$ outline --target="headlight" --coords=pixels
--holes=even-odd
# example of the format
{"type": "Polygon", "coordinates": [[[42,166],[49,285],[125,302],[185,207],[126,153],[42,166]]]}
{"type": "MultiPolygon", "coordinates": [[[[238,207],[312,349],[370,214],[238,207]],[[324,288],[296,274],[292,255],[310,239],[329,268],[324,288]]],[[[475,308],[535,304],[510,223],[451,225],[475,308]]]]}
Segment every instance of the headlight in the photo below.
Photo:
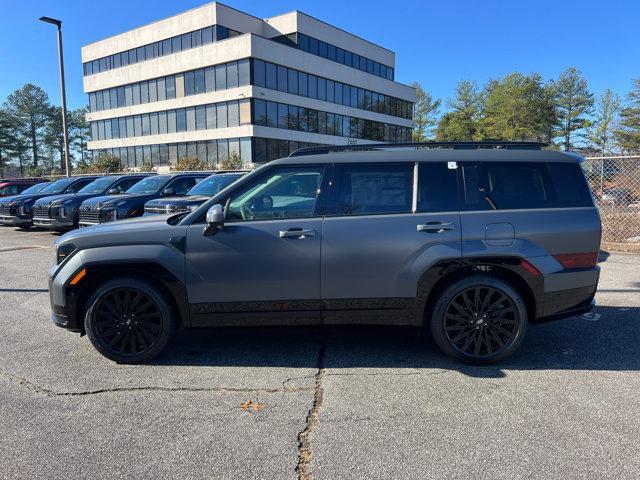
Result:
{"type": "Polygon", "coordinates": [[[165,208],[165,211],[167,214],[176,212],[177,208],[176,205],[167,204],[165,208]]]}
{"type": "Polygon", "coordinates": [[[56,216],[56,215],[62,218],[66,218],[67,214],[67,211],[63,205],[57,204],[59,205],[52,205],[51,208],[51,214],[52,216],[56,216]]]}
{"type": "Polygon", "coordinates": [[[72,244],[63,244],[57,246],[56,251],[56,263],[58,264],[62,263],[65,259],[75,251],[76,247],[72,244]]]}
{"type": "Polygon", "coordinates": [[[110,207],[112,208],[108,208],[100,210],[100,218],[104,221],[113,221],[117,220],[118,216],[118,213],[116,208],[110,207]]]}

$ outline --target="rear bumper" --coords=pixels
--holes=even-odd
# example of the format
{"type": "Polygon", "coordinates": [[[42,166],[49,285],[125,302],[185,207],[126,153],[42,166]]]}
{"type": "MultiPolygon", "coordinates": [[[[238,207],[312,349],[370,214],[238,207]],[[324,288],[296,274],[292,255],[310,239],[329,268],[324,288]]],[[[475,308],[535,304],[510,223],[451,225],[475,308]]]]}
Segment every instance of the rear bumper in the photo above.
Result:
{"type": "Polygon", "coordinates": [[[564,270],[553,274],[545,275],[545,288],[541,316],[535,321],[542,322],[566,318],[583,314],[592,310],[595,305],[594,298],[599,280],[600,268],[596,266],[592,268],[564,270]]]}

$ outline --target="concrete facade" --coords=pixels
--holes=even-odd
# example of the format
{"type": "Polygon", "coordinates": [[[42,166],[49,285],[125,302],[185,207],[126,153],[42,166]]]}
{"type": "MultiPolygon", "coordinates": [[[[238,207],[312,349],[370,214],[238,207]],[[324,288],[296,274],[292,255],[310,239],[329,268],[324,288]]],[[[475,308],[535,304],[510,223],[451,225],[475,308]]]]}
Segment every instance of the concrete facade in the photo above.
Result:
{"type": "MultiPolygon", "coordinates": [[[[216,147],[216,155],[228,155],[232,151],[239,153],[245,162],[264,162],[268,141],[247,139],[271,139],[279,141],[279,155],[288,146],[290,150],[310,144],[368,143],[378,141],[407,141],[413,124],[410,113],[416,95],[413,88],[337,61],[334,57],[304,51],[290,40],[298,41],[304,34],[326,48],[351,52],[366,65],[381,64],[380,71],[395,72],[395,53],[300,12],[295,11],[262,20],[219,3],[212,3],[93,43],[82,48],[82,60],[85,65],[84,90],[90,97],[91,110],[87,115],[93,134],[88,148],[96,153],[111,153],[122,157],[130,165],[141,165],[145,160],[157,165],[174,162],[184,147],[166,152],[166,145],[190,142],[207,142],[234,139],[227,148],[216,147]],[[242,112],[240,121],[228,126],[202,128],[202,123],[188,131],[157,131],[157,114],[163,119],[171,112],[187,112],[187,123],[196,108],[208,105],[240,101],[241,109],[248,109],[247,98],[251,106],[251,121],[242,112]],[[226,86],[220,89],[193,92],[187,76],[198,70],[210,69],[213,79],[213,66],[236,65],[236,61],[244,62],[245,84],[226,86]],[[133,49],[147,48],[147,52],[162,50],[162,45],[149,46],[186,34],[189,48],[120,66],[120,56],[133,49]],[[259,120],[255,113],[266,101],[270,113],[276,101],[281,109],[299,106],[300,119],[294,130],[291,123],[274,127],[270,118],[259,120]],[[203,42],[206,34],[196,32],[214,26],[233,30],[235,36],[192,47],[190,32],[203,42]],[[149,93],[149,101],[139,102],[124,97],[139,84],[146,89],[153,85],[153,94],[149,93]],[[154,92],[169,75],[175,80],[175,90],[168,99],[154,92]],[[290,89],[268,84],[277,67],[278,82],[287,81],[287,72],[295,70],[288,78],[290,89]],[[343,131],[331,130],[323,123],[327,116],[344,126],[343,131]],[[267,65],[266,84],[257,79],[258,64],[267,65]],[[236,139],[243,139],[243,152],[235,151],[236,139]],[[142,131],[123,126],[140,122],[142,131]],[[344,101],[337,102],[337,93],[346,92],[344,101]],[[313,91],[317,82],[323,93],[313,91]],[[145,129],[150,114],[152,126],[145,129]]],[[[268,160],[272,159],[275,147],[269,147],[268,160]]],[[[203,151],[199,145],[197,153],[200,157],[203,151]]]]}

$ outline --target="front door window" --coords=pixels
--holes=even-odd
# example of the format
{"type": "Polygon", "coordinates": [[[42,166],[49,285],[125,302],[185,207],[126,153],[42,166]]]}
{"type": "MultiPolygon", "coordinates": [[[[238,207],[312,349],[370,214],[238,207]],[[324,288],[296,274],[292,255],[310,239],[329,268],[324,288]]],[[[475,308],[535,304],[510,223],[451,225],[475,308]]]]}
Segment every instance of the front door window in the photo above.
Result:
{"type": "Polygon", "coordinates": [[[298,218],[306,218],[314,216],[324,168],[320,167],[309,167],[307,168],[281,168],[268,173],[246,187],[231,198],[226,215],[226,222],[298,218]]]}

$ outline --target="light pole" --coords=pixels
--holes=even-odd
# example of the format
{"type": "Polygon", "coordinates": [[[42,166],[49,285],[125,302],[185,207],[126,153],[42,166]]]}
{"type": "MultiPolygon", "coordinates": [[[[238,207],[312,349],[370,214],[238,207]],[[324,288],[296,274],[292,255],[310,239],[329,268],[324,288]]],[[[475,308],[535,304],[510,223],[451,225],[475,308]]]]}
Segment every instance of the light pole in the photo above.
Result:
{"type": "Polygon", "coordinates": [[[67,116],[66,99],[66,94],[64,70],[62,34],[61,28],[62,22],[59,20],[44,16],[39,18],[39,20],[57,26],[58,40],[59,64],[60,72],[61,93],[62,107],[63,134],[64,142],[65,165],[66,175],[68,178],[71,174],[71,169],[69,149],[68,136],[67,116]]]}

